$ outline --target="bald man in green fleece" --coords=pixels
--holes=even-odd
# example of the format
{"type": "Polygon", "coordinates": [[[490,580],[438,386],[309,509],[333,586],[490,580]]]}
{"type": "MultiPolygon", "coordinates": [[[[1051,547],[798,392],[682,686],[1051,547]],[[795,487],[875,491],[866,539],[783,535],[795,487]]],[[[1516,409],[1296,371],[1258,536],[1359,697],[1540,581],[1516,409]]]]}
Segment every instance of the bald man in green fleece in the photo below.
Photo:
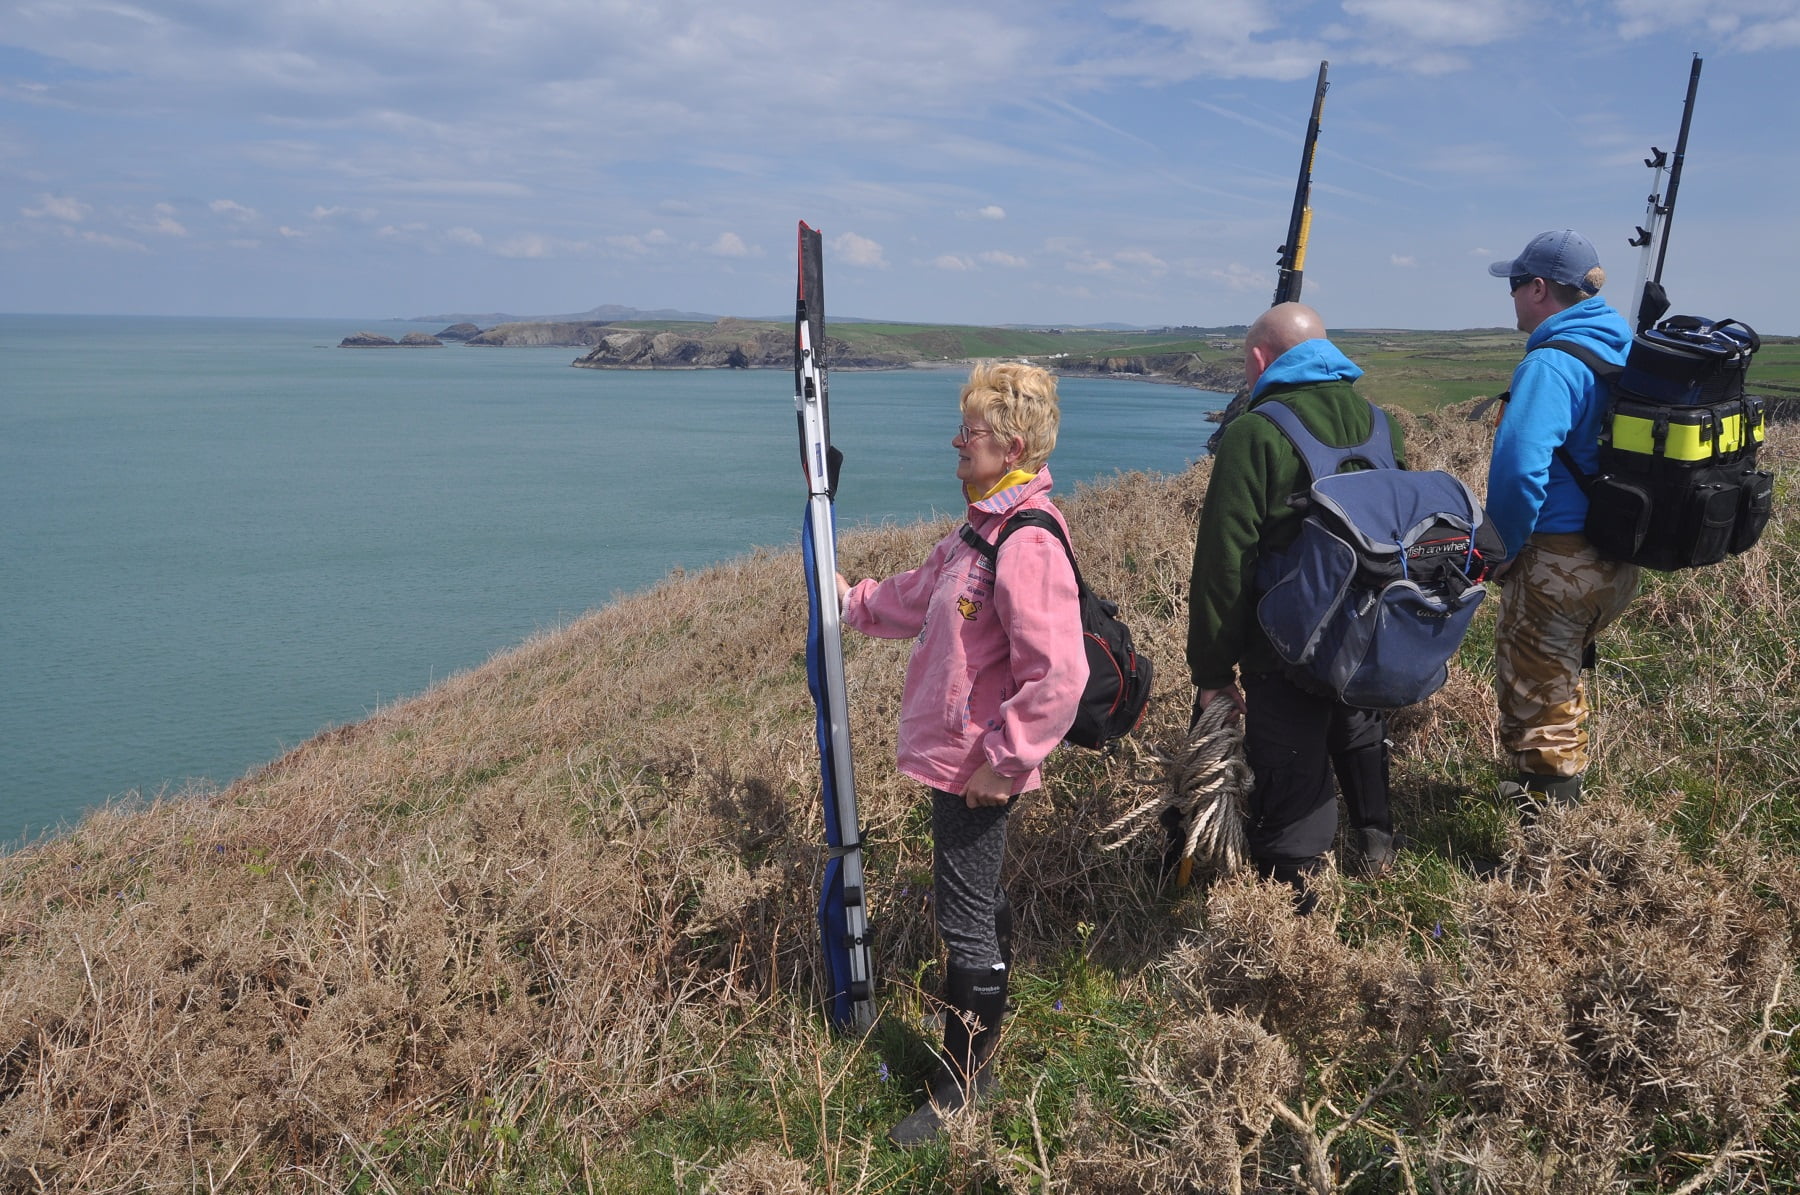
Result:
{"type": "MultiPolygon", "coordinates": [[[[1278,400],[1290,407],[1313,434],[1332,447],[1362,444],[1374,429],[1371,406],[1351,385],[1363,372],[1327,339],[1318,312],[1297,302],[1273,306],[1252,324],[1244,343],[1246,385],[1251,386],[1251,406],[1223,430],[1198,528],[1191,580],[1187,659],[1197,692],[1194,719],[1214,700],[1230,700],[1245,716],[1245,752],[1255,777],[1247,808],[1249,851],[1260,875],[1292,885],[1302,912],[1315,904],[1305,879],[1321,868],[1338,830],[1333,775],[1360,838],[1365,875],[1390,870],[1395,857],[1389,800],[1385,715],[1356,708],[1295,683],[1255,617],[1257,566],[1264,553],[1287,547],[1298,536],[1302,515],[1288,500],[1307,491],[1310,479],[1304,461],[1276,424],[1256,414],[1257,406],[1278,400]]],[[[1395,456],[1404,464],[1398,427],[1393,429],[1395,456]]]]}

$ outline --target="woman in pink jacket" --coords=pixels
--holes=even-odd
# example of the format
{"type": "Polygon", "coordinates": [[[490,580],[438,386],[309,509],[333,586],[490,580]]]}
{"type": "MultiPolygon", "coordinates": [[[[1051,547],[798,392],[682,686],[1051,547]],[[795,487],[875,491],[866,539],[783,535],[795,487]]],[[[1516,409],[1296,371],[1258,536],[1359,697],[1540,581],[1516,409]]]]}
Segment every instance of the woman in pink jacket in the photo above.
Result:
{"type": "MultiPolygon", "coordinates": [[[[1004,541],[994,568],[955,531],[938,543],[921,566],[882,581],[838,582],[845,624],[874,637],[916,639],[905,677],[898,740],[899,770],[932,790],[936,924],[948,952],[943,1068],[931,1081],[925,1102],[889,1134],[900,1145],[924,1144],[940,1135],[943,1115],[971,1103],[992,1085],[988,1072],[1007,998],[1012,913],[1000,884],[1008,809],[1019,794],[1040,786],[1040,765],[1069,729],[1088,674],[1074,571],[1061,544],[1045,529],[1024,526],[1004,541]]],[[[971,529],[992,544],[1010,515],[1030,507],[1063,517],[1049,499],[1052,481],[1046,462],[1055,444],[1059,420],[1055,376],[1037,367],[1008,363],[977,367],[961,391],[961,425],[953,441],[971,529]]]]}

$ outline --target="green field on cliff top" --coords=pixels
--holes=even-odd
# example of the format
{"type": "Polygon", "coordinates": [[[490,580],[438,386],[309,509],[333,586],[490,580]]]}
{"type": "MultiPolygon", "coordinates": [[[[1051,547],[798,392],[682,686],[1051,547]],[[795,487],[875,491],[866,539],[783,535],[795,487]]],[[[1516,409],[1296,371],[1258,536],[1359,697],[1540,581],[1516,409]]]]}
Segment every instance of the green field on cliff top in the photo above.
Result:
{"type": "MultiPolygon", "coordinates": [[[[1184,327],[1137,331],[847,322],[828,324],[830,338],[849,347],[857,358],[882,358],[899,365],[933,361],[948,363],[983,357],[1023,358],[1051,368],[1081,369],[1109,359],[1145,358],[1152,373],[1170,359],[1192,356],[1209,365],[1240,369],[1243,326],[1210,328],[1184,327]]],[[[1332,339],[1367,372],[1360,388],[1375,402],[1420,412],[1503,389],[1524,347],[1524,334],[1499,327],[1443,331],[1384,329],[1333,330],[1332,339]]],[[[1753,361],[1748,380],[1753,391],[1781,396],[1800,395],[1800,337],[1769,337],[1753,361]]],[[[717,325],[655,321],[621,323],[620,329],[672,331],[702,339],[719,326],[771,328],[780,326],[756,321],[729,320],[717,325]]]]}

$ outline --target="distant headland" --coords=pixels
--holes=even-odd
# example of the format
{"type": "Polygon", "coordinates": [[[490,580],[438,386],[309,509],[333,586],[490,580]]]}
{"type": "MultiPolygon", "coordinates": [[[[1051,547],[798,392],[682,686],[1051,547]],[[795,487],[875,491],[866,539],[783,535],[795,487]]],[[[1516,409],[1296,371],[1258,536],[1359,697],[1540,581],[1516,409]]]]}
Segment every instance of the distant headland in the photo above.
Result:
{"type": "Polygon", "coordinates": [[[355,348],[392,347],[442,347],[442,340],[438,337],[418,332],[409,333],[397,340],[387,336],[367,331],[360,331],[344,338],[338,347],[355,348]]]}
{"type": "MultiPolygon", "coordinates": [[[[886,323],[861,319],[831,321],[824,358],[832,370],[879,370],[956,367],[978,359],[1004,358],[1030,360],[1061,373],[1161,381],[1228,393],[1240,386],[1241,328],[999,327],[886,323]]],[[[451,314],[435,336],[416,332],[397,338],[362,330],[341,340],[340,347],[409,347],[459,343],[474,347],[564,347],[584,350],[570,364],[575,368],[612,370],[791,369],[794,331],[788,320],[708,316],[689,312],[644,310],[607,305],[577,315],[524,318],[451,314]]]]}

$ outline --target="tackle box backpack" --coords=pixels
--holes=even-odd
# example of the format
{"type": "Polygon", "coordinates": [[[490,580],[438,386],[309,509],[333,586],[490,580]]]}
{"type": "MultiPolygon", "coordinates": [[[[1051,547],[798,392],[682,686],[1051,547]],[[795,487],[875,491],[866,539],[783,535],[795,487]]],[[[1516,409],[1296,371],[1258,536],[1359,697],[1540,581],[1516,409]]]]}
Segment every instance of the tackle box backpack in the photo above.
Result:
{"type": "Polygon", "coordinates": [[[1299,535],[1288,548],[1264,554],[1258,566],[1257,617],[1263,630],[1297,684],[1361,708],[1392,709],[1422,701],[1445,683],[1448,661],[1460,644],[1486,591],[1479,583],[1506,549],[1468,484],[1446,472],[1398,468],[1387,415],[1371,403],[1372,433],[1362,445],[1339,449],[1322,443],[1289,406],[1268,401],[1253,410],[1276,424],[1303,459],[1310,478],[1299,535]],[[1358,471],[1342,471],[1353,462],[1368,466],[1358,471]]]}
{"type": "Polygon", "coordinates": [[[1590,499],[1585,535],[1604,556],[1663,571],[1705,566],[1753,547],[1771,515],[1773,474],[1757,468],[1756,454],[1765,436],[1765,413],[1762,399],[1744,393],[1745,374],[1761,340],[1752,329],[1734,320],[1712,322],[1690,316],[1673,316],[1634,336],[1624,366],[1610,363],[1579,343],[1552,340],[1545,345],[1577,357],[1595,373],[1607,397],[1596,474],[1582,472],[1565,446],[1556,453],[1590,499]]]}
{"type": "Polygon", "coordinates": [[[1109,751],[1117,740],[1135,731],[1151,694],[1153,671],[1151,660],[1136,654],[1130,631],[1117,617],[1117,604],[1094,594],[1084,582],[1063,529],[1051,513],[1028,507],[1007,519],[992,545],[964,523],[960,536],[995,568],[1000,545],[1019,528],[1033,526],[1051,532],[1064,548],[1076,580],[1089,673],[1073,724],[1063,741],[1094,750],[1109,751]]]}

